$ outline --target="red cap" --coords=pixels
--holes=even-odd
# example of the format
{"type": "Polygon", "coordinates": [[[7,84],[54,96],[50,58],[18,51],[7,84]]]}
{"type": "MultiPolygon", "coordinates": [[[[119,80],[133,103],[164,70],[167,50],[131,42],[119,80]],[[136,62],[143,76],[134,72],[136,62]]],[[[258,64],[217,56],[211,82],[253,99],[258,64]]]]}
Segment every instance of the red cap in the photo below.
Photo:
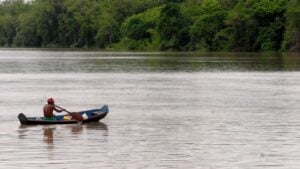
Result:
{"type": "Polygon", "coordinates": [[[47,104],[54,104],[54,99],[52,98],[48,98],[47,102],[49,103],[47,104]]]}

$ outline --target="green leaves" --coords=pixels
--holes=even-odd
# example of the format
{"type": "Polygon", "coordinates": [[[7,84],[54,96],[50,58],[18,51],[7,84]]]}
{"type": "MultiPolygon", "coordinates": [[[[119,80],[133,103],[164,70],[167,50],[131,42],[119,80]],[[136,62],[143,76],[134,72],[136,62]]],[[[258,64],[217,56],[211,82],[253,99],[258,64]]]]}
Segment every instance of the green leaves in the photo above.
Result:
{"type": "Polygon", "coordinates": [[[142,49],[144,50],[148,48],[153,48],[158,49],[158,45],[153,43],[156,43],[157,33],[156,29],[159,17],[159,14],[161,10],[161,7],[157,7],[159,8],[155,8],[151,9],[139,14],[131,16],[122,23],[121,30],[121,36],[122,40],[121,44],[125,46],[125,48],[127,48],[133,50],[142,49]]]}
{"type": "Polygon", "coordinates": [[[190,31],[191,38],[193,47],[197,49],[203,49],[203,48],[211,51],[214,50],[218,50],[218,45],[216,41],[215,40],[218,32],[219,32],[223,29],[225,25],[224,21],[227,15],[226,11],[222,8],[217,0],[208,0],[203,2],[200,9],[204,13],[197,17],[197,18],[193,25],[191,26],[190,31]]]}
{"type": "Polygon", "coordinates": [[[286,1],[280,0],[249,0],[245,2],[241,1],[236,5],[234,9],[230,10],[228,19],[226,20],[226,24],[227,24],[225,29],[229,30],[227,36],[231,45],[231,49],[235,51],[279,51],[282,42],[285,25],[284,21],[285,19],[283,14],[286,9],[286,1]]]}
{"type": "Polygon", "coordinates": [[[292,0],[288,3],[288,7],[287,10],[285,14],[286,20],[286,29],[284,37],[284,40],[282,45],[282,49],[285,50],[296,51],[300,51],[300,8],[300,1],[298,0],[292,0]]]}
{"type": "Polygon", "coordinates": [[[30,3],[26,3],[22,0],[7,0],[0,2],[0,46],[59,47],[74,47],[87,48],[91,47],[124,49],[128,50],[193,50],[216,51],[270,51],[289,50],[300,51],[300,0],[294,0],[171,0],[158,1],[148,0],[35,0],[30,3]]]}
{"type": "Polygon", "coordinates": [[[185,48],[189,41],[188,33],[188,29],[185,27],[189,26],[188,19],[184,17],[184,16],[181,12],[180,7],[176,4],[170,3],[163,7],[160,13],[159,19],[158,21],[157,30],[160,36],[161,42],[161,47],[159,47],[163,50],[173,49],[177,50],[181,50],[185,48]]]}
{"type": "Polygon", "coordinates": [[[258,36],[257,35],[256,45],[260,51],[275,51],[279,49],[280,49],[281,46],[280,46],[283,39],[284,27],[284,23],[281,18],[277,17],[279,18],[274,19],[276,20],[269,25],[271,26],[260,28],[258,36]]]}

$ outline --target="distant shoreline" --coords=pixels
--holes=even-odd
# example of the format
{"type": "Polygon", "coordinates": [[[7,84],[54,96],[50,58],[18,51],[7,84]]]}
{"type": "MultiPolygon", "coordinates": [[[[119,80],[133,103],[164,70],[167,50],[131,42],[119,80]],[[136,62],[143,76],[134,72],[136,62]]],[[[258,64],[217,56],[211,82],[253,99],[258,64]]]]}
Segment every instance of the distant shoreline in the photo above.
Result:
{"type": "Polygon", "coordinates": [[[40,47],[42,48],[36,47],[0,47],[0,51],[8,50],[11,51],[15,50],[18,51],[22,50],[43,51],[60,51],[73,52],[71,51],[78,52],[113,52],[120,53],[118,52],[129,53],[149,53],[168,54],[212,54],[210,55],[219,54],[238,54],[236,55],[243,54],[263,54],[261,55],[268,54],[284,54],[299,55],[300,58],[300,52],[290,52],[286,51],[282,52],[278,51],[269,51],[263,52],[259,51],[255,52],[245,52],[221,51],[152,51],[132,50],[118,50],[110,49],[90,48],[46,48],[40,47]]]}
{"type": "Polygon", "coordinates": [[[225,51],[232,52],[267,52],[271,51],[286,52],[300,52],[300,7],[300,1],[288,0],[267,1],[263,0],[234,1],[230,0],[178,0],[174,1],[132,0],[128,1],[112,0],[92,0],[88,1],[76,0],[53,1],[49,0],[38,0],[27,3],[22,0],[7,0],[0,3],[0,46],[6,47],[11,46],[22,47],[63,48],[79,50],[128,51],[180,51],[221,52],[225,51]]]}

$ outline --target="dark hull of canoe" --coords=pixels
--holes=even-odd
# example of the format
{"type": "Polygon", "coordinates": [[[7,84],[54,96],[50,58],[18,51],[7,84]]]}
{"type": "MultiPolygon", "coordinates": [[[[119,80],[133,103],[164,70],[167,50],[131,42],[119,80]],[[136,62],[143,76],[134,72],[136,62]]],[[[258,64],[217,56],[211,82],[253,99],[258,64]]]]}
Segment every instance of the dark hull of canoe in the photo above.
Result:
{"type": "MultiPolygon", "coordinates": [[[[18,116],[18,118],[21,124],[28,125],[42,125],[61,124],[71,124],[79,122],[76,120],[64,120],[64,115],[55,116],[57,120],[43,120],[43,117],[27,117],[22,113],[21,112],[18,116]]],[[[103,107],[99,109],[95,109],[84,111],[78,112],[82,115],[84,114],[88,116],[88,118],[82,121],[83,123],[96,122],[97,122],[102,119],[105,118],[109,111],[107,105],[104,105],[103,107]]]]}

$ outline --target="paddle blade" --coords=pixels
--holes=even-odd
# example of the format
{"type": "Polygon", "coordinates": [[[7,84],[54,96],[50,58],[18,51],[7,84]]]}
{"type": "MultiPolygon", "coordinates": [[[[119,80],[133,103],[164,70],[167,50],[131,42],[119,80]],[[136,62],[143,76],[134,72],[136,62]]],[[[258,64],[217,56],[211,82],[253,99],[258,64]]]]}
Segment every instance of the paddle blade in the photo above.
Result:
{"type": "Polygon", "coordinates": [[[74,113],[69,113],[70,116],[72,116],[72,118],[78,121],[83,121],[84,120],[81,114],[79,113],[72,112],[74,113]]]}

